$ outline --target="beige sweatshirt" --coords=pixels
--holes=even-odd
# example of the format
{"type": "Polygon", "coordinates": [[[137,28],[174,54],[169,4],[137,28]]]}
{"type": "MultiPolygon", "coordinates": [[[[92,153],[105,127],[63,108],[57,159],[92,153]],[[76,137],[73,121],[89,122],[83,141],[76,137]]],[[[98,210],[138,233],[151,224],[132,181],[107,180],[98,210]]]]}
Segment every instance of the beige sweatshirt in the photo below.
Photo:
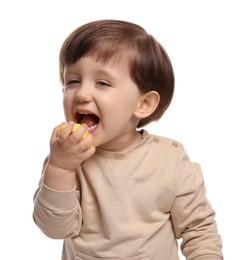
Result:
{"type": "Polygon", "coordinates": [[[221,239],[217,231],[216,224],[214,218],[215,214],[206,197],[204,184],[201,170],[198,164],[191,163],[182,145],[175,141],[162,137],[150,135],[144,130],[142,142],[133,149],[124,153],[115,153],[97,149],[95,155],[86,161],[76,170],[77,178],[76,187],[70,191],[64,192],[53,190],[43,184],[42,179],[34,197],[34,221],[47,236],[57,239],[64,239],[62,260],[96,260],[100,259],[113,260],[179,260],[178,253],[177,239],[182,238],[182,252],[188,260],[219,260],[223,259],[221,251],[221,239]]]}

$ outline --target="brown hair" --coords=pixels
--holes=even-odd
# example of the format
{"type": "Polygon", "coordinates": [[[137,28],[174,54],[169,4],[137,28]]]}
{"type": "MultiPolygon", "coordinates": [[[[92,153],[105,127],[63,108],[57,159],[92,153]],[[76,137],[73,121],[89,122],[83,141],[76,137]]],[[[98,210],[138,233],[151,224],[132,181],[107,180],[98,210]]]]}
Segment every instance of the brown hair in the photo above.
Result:
{"type": "Polygon", "coordinates": [[[138,127],[141,127],[153,121],[158,121],[170,104],[173,96],[174,88],[174,74],[171,62],[165,50],[161,45],[153,36],[148,34],[143,28],[138,25],[129,22],[116,20],[99,20],[82,25],[74,30],[63,43],[60,53],[59,61],[60,69],[60,79],[64,85],[63,74],[65,66],[73,64],[78,61],[81,57],[86,56],[95,57],[97,61],[105,62],[111,59],[112,57],[121,55],[125,53],[129,57],[130,67],[130,74],[132,79],[143,93],[150,91],[155,91],[159,93],[160,97],[160,101],[158,106],[154,112],[146,118],[140,120],[138,127]]]}

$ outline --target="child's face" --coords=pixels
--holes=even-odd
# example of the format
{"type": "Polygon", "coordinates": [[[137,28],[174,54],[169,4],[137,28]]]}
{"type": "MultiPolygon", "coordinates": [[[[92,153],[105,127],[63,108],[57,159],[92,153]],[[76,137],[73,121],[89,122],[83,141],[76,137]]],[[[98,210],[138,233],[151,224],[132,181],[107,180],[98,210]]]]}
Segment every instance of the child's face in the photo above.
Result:
{"type": "Polygon", "coordinates": [[[100,63],[89,57],[84,57],[75,63],[65,68],[64,73],[64,108],[65,116],[67,121],[74,121],[80,123],[84,123],[88,125],[89,131],[94,137],[94,146],[110,150],[116,150],[123,149],[130,145],[136,134],[136,127],[139,120],[134,114],[140,103],[140,99],[142,96],[137,86],[132,80],[129,74],[128,62],[115,62],[112,60],[107,63],[100,63]]]}

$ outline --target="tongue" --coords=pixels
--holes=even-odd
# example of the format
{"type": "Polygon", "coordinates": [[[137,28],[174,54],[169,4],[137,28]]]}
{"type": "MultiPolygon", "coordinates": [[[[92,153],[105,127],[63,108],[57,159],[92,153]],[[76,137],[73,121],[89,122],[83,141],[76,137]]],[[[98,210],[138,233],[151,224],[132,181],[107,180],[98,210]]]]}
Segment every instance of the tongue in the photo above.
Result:
{"type": "Polygon", "coordinates": [[[85,124],[89,127],[91,127],[97,124],[98,122],[98,117],[93,114],[87,114],[89,115],[85,115],[82,119],[80,123],[83,124],[85,124]]]}

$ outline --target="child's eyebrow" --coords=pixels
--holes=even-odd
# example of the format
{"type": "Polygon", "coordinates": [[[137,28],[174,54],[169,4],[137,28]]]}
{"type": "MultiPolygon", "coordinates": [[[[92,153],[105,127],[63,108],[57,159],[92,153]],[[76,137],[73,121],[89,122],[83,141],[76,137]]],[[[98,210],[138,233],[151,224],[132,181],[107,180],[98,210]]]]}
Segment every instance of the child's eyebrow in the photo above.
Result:
{"type": "Polygon", "coordinates": [[[96,69],[95,72],[98,76],[107,77],[111,80],[117,80],[117,76],[111,71],[107,69],[108,70],[104,69],[96,69]]]}
{"type": "Polygon", "coordinates": [[[74,69],[70,69],[65,67],[64,69],[63,76],[64,79],[67,77],[76,75],[77,74],[75,70],[74,69]]]}

